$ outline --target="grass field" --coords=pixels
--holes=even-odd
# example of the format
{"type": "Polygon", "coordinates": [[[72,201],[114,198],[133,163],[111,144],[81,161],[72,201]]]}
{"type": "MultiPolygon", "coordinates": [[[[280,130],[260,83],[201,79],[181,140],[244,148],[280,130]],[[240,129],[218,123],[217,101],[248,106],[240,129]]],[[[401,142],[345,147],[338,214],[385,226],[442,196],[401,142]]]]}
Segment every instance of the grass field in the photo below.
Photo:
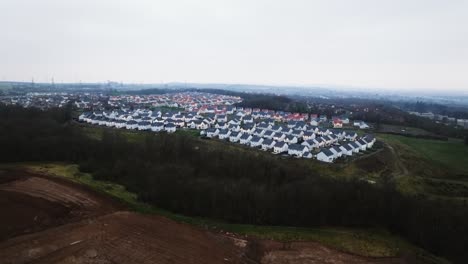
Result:
{"type": "Polygon", "coordinates": [[[80,172],[77,165],[58,163],[18,163],[14,164],[1,165],[19,168],[24,168],[34,172],[43,173],[58,177],[63,177],[75,182],[86,185],[98,191],[106,194],[124,203],[134,210],[143,213],[156,214],[164,216],[177,221],[191,224],[216,231],[225,232],[230,232],[242,235],[252,236],[264,239],[273,239],[281,241],[315,241],[327,246],[341,250],[346,252],[363,256],[378,257],[385,257],[398,256],[410,252],[429,263],[446,263],[445,261],[429,254],[423,250],[412,245],[399,237],[380,229],[361,229],[339,228],[323,227],[325,228],[306,228],[290,227],[268,226],[260,226],[236,224],[231,224],[220,221],[205,218],[189,217],[172,213],[138,201],[137,196],[127,191],[123,186],[109,182],[94,180],[90,174],[80,172]]]}
{"type": "Polygon", "coordinates": [[[462,140],[454,139],[450,139],[447,141],[423,139],[392,135],[380,134],[378,137],[392,144],[396,144],[400,143],[405,145],[413,150],[423,158],[435,165],[439,165],[452,170],[456,173],[464,174],[468,175],[468,146],[464,144],[462,140]]]}

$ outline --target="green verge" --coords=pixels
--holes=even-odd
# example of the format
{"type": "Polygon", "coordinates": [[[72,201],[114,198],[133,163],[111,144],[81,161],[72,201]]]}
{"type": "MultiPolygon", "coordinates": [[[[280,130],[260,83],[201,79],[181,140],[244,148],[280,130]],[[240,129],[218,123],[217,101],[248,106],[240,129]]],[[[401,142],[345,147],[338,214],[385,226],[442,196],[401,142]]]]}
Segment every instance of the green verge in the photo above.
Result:
{"type": "Polygon", "coordinates": [[[121,185],[109,182],[96,180],[89,174],[80,172],[77,165],[61,163],[16,163],[3,165],[9,167],[22,168],[34,172],[68,179],[68,180],[88,186],[97,191],[108,195],[120,201],[135,211],[146,214],[154,214],[163,216],[173,220],[221,232],[228,232],[263,239],[271,239],[281,241],[314,241],[339,250],[353,254],[369,257],[392,257],[404,255],[411,253],[425,263],[449,263],[444,260],[434,256],[396,236],[382,229],[360,229],[324,227],[320,228],[307,228],[272,226],[260,226],[228,223],[211,219],[196,217],[190,217],[173,213],[139,201],[136,194],[129,192],[121,185]]]}
{"type": "Polygon", "coordinates": [[[447,141],[423,139],[400,136],[385,134],[379,134],[378,137],[390,143],[400,143],[405,145],[417,152],[420,156],[429,161],[453,170],[456,173],[468,174],[468,146],[463,144],[462,140],[456,139],[450,139],[447,141]]]}

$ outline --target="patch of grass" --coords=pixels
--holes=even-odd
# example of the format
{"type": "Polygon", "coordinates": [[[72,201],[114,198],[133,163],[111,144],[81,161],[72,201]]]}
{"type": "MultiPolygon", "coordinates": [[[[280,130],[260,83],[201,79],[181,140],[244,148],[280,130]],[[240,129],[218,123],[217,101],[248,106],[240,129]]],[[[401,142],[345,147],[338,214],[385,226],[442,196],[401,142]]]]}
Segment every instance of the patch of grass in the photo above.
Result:
{"type": "Polygon", "coordinates": [[[405,145],[415,151],[419,156],[436,165],[453,170],[454,173],[464,174],[468,175],[468,146],[463,144],[462,140],[454,139],[450,139],[447,141],[413,138],[394,135],[380,134],[379,137],[390,143],[400,143],[405,145]]]}
{"type": "Polygon", "coordinates": [[[200,136],[200,132],[199,130],[189,129],[177,129],[175,133],[178,134],[182,134],[194,137],[198,137],[200,136]]]}
{"type": "Polygon", "coordinates": [[[423,250],[412,245],[401,238],[380,229],[367,229],[333,228],[329,227],[317,228],[284,227],[278,226],[262,226],[239,224],[233,224],[211,219],[196,217],[190,217],[170,212],[142,202],[138,201],[137,195],[126,190],[123,186],[110,182],[94,180],[90,174],[80,172],[77,165],[60,163],[19,163],[8,165],[12,167],[21,167],[25,169],[58,177],[62,177],[81,184],[87,185],[95,190],[109,195],[121,201],[137,212],[161,215],[176,221],[190,224],[220,232],[231,232],[240,235],[244,235],[251,236],[263,239],[271,239],[281,241],[314,241],[330,247],[354,254],[371,257],[389,257],[402,255],[411,252],[420,258],[431,263],[446,263],[445,261],[427,253],[423,250]]]}

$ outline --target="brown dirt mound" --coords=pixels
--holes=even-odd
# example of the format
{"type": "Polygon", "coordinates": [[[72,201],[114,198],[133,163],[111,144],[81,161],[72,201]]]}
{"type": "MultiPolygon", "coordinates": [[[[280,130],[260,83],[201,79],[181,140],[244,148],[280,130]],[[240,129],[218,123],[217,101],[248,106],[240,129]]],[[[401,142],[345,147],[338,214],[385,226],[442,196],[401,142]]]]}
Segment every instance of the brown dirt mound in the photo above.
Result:
{"type": "Polygon", "coordinates": [[[391,259],[376,260],[355,256],[324,247],[315,243],[300,242],[292,243],[288,250],[283,250],[281,243],[270,241],[256,241],[213,232],[176,222],[160,216],[149,216],[131,212],[121,211],[122,207],[113,200],[86,187],[61,179],[12,171],[10,176],[0,173],[0,206],[5,213],[0,218],[0,235],[3,239],[0,243],[0,263],[181,263],[300,263],[398,263],[391,259]]]}
{"type": "Polygon", "coordinates": [[[0,227],[0,241],[9,237],[17,235],[36,231],[62,223],[62,220],[69,214],[69,209],[64,206],[49,201],[45,199],[37,198],[33,198],[29,195],[11,192],[0,191],[0,207],[3,212],[0,227]]]}
{"type": "Polygon", "coordinates": [[[385,263],[389,264],[398,263],[406,263],[406,261],[398,258],[372,258],[362,257],[334,250],[314,242],[292,242],[287,244],[275,241],[264,240],[262,241],[256,241],[249,246],[250,251],[254,250],[257,255],[257,262],[263,264],[316,264],[320,263],[341,264],[358,264],[385,263]]]}

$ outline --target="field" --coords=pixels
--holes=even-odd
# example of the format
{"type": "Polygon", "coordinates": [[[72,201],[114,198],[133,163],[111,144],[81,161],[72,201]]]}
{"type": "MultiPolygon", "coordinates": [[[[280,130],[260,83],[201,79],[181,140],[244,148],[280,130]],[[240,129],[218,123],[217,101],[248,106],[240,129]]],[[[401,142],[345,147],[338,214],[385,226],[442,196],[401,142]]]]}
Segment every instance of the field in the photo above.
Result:
{"type": "Polygon", "coordinates": [[[453,172],[459,174],[464,174],[468,175],[468,146],[463,144],[462,140],[454,139],[450,139],[447,141],[412,138],[401,136],[380,134],[379,137],[390,143],[397,144],[402,144],[409,148],[422,158],[431,163],[437,166],[441,166],[452,171],[453,172]]]}
{"type": "Polygon", "coordinates": [[[392,133],[396,133],[412,135],[434,135],[434,134],[425,130],[418,128],[401,126],[384,124],[380,124],[379,127],[378,132],[383,133],[389,132],[392,133]]]}
{"type": "Polygon", "coordinates": [[[451,139],[447,141],[423,139],[383,134],[379,134],[378,137],[388,143],[395,151],[395,160],[400,162],[405,171],[396,178],[400,190],[406,193],[430,195],[437,198],[461,200],[464,201],[468,199],[468,148],[461,140],[451,139]]]}
{"type": "MultiPolygon", "coordinates": [[[[364,230],[344,228],[320,228],[314,229],[304,228],[240,225],[230,224],[210,219],[188,217],[171,213],[140,202],[136,199],[135,195],[126,191],[122,186],[106,182],[93,180],[91,176],[79,172],[76,165],[58,164],[14,164],[9,167],[21,168],[34,175],[53,175],[54,179],[64,178],[70,181],[86,185],[99,192],[104,193],[137,212],[153,215],[159,215],[171,220],[173,224],[182,225],[189,224],[193,226],[197,226],[215,236],[221,235],[221,240],[228,238],[245,243],[250,242],[244,254],[253,255],[252,258],[261,260],[262,256],[275,259],[280,262],[267,262],[271,263],[280,263],[285,258],[293,258],[301,264],[318,257],[329,258],[331,254],[338,259],[343,257],[349,261],[344,263],[379,263],[393,263],[398,256],[409,255],[420,260],[426,260],[430,263],[438,263],[440,260],[411,245],[403,240],[382,230],[364,230]],[[279,251],[284,249],[285,243],[294,250],[288,254],[279,251]],[[371,261],[365,257],[379,258],[371,261]],[[363,257],[351,257],[348,253],[363,257]],[[300,255],[304,258],[295,259],[300,255]],[[298,256],[297,251],[301,252],[298,256]]],[[[97,221],[109,222],[123,224],[124,219],[134,219],[138,222],[141,216],[130,213],[116,213],[110,214],[108,210],[97,221]]],[[[73,234],[87,231],[71,229],[73,234]]],[[[236,248],[231,248],[235,253],[243,250],[236,248]]],[[[74,192],[69,192],[80,197],[84,195],[74,192]]],[[[112,226],[116,229],[120,230],[122,226],[112,226]]],[[[151,225],[144,220],[140,220],[145,222],[144,226],[151,225]]],[[[124,234],[112,234],[112,236],[120,236],[124,234]]],[[[50,201],[57,202],[58,198],[50,201]]],[[[40,181],[41,185],[46,182],[40,181]]],[[[145,228],[139,226],[138,229],[145,228]]],[[[151,234],[157,236],[161,234],[151,234]]]]}

